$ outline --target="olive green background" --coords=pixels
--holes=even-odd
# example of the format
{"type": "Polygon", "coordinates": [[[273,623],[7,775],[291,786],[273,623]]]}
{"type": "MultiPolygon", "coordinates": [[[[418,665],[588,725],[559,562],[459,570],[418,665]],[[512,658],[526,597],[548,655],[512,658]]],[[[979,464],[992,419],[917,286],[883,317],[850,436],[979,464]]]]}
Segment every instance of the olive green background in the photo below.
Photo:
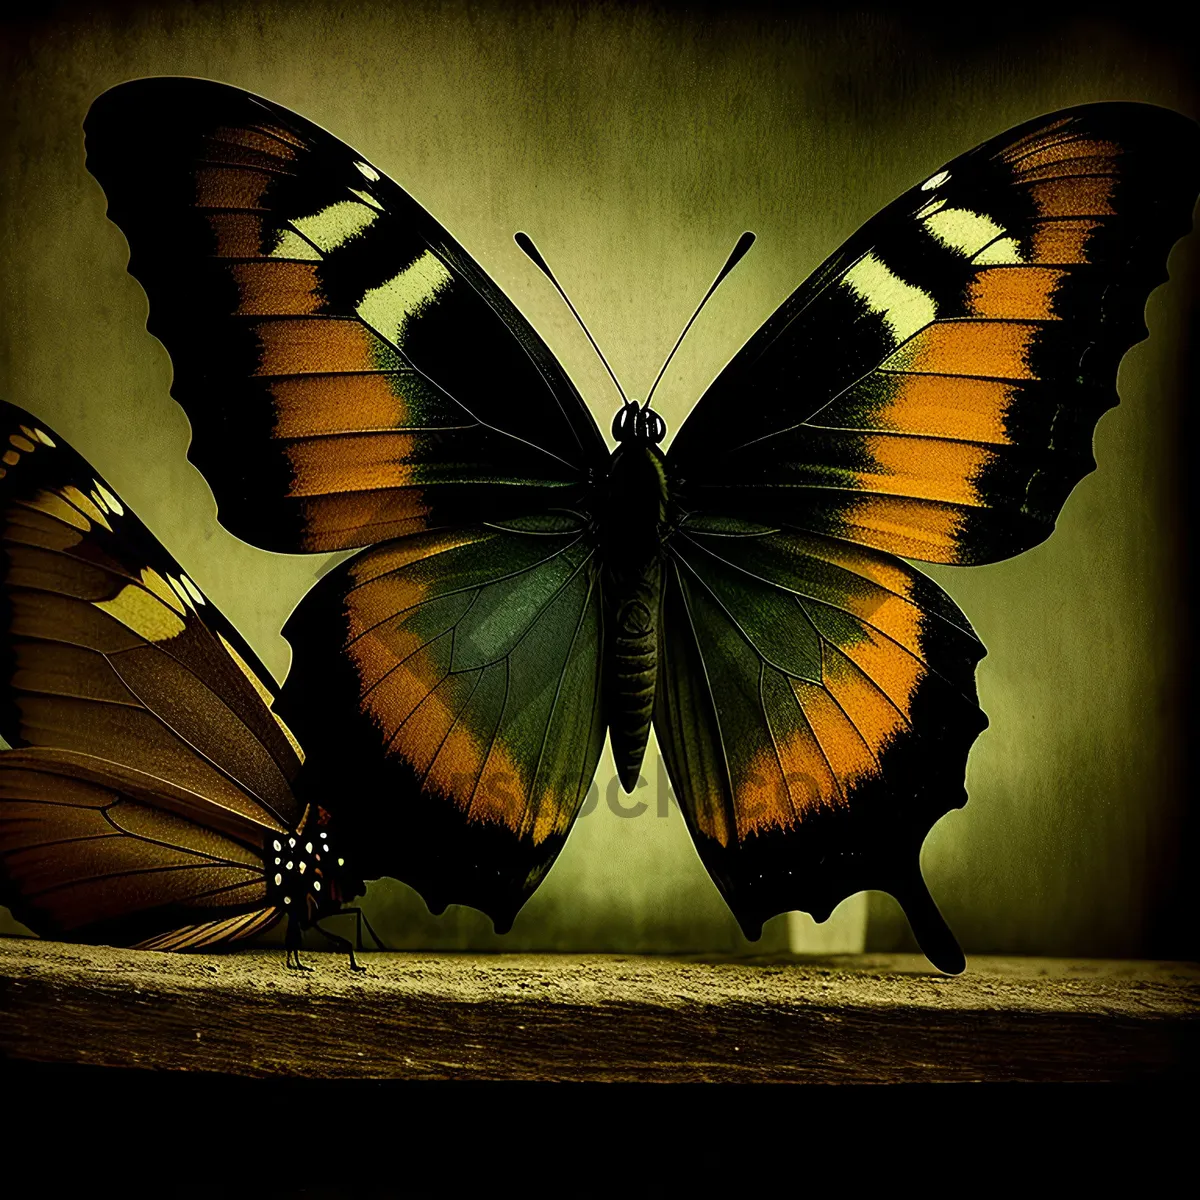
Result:
{"type": "MultiPolygon", "coordinates": [[[[125,271],[128,250],[84,164],[81,124],[91,100],[117,81],[155,73],[209,76],[264,94],[325,126],[395,178],[451,230],[534,323],[577,382],[606,432],[616,400],[612,387],[561,303],[511,239],[526,229],[557,272],[630,394],[642,395],[687,317],[742,229],[760,239],[701,316],[655,400],[675,429],[708,382],[781,300],[844,238],[895,195],[982,139],[1042,112],[1098,98],[1147,100],[1198,115],[1193,66],[1172,29],[1126,19],[1005,15],[1003,28],[910,23],[882,11],[846,16],[626,5],[225,4],[63,7],[33,23],[0,25],[0,393],[46,419],[98,467],[283,678],[290,652],[278,629],[327,560],[260,553],[222,531],[208,487],[185,460],[189,425],[169,397],[170,360],[145,329],[146,297],[125,271]]],[[[1189,872],[1197,862],[1181,784],[1190,704],[1183,403],[1196,384],[1187,342],[1195,330],[1199,238],[1172,254],[1172,279],[1148,303],[1149,338],[1124,359],[1121,408],[1102,419],[1095,443],[1100,469],[1075,490],[1051,541],[1004,565],[936,572],[990,648],[977,677],[990,724],[969,759],[969,806],[944,818],[927,840],[923,863],[933,891],[968,952],[1175,956],[1194,953],[1189,872]]],[[[677,810],[660,795],[652,741],[645,789],[607,804],[612,759],[601,762],[596,808],[578,823],[558,864],[505,940],[479,914],[458,908],[435,920],[401,884],[375,884],[367,905],[378,926],[397,945],[689,950],[747,948],[691,848],[677,810]],[[646,809],[617,816],[617,802],[646,809]]],[[[906,928],[889,898],[871,897],[868,946],[906,947],[906,928]]],[[[860,946],[867,905],[861,898],[840,910],[830,946],[860,946]]],[[[809,925],[779,919],[759,947],[818,945],[809,925]]]]}

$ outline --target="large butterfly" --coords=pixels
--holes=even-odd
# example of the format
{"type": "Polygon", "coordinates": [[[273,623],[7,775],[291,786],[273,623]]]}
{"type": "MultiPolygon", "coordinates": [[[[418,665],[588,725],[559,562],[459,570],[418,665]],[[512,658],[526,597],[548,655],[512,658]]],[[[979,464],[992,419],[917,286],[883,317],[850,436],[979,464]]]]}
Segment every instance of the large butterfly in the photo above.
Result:
{"type": "Polygon", "coordinates": [[[452,901],[479,907],[504,931],[560,852],[609,734],[623,784],[635,783],[652,722],[698,853],[750,938],[778,912],[802,908],[822,920],[843,897],[869,887],[896,895],[933,962],[958,971],[964,960],[921,879],[918,851],[933,822],[963,802],[966,754],[984,725],[973,676],[985,649],[951,598],[904,560],[979,565],[1017,554],[1048,537],[1070,489],[1094,466],[1090,439],[1099,416],[1114,403],[1121,355],[1145,334],[1142,311],[1200,190],[1198,126],[1173,112],[1136,104],[1092,104],[1042,117],[992,139],[933,173],[868,222],[780,307],[716,378],[663,455],[664,423],[648,402],[618,410],[611,454],[579,394],[540,338],[447,230],[362,156],[304,118],[233,87],[192,79],[148,79],[120,85],[96,100],[86,122],[88,161],[131,248],[129,268],[150,295],[150,326],[174,359],[173,393],[193,422],[192,460],[212,484],[223,525],[252,544],[282,552],[364,549],[321,579],[284,628],[295,655],[278,707],[311,752],[297,789],[316,802],[331,794],[351,819],[364,873],[395,876],[418,888],[435,913],[452,901]]]}
{"type": "Polygon", "coordinates": [[[278,687],[252,650],[104,479],[58,435],[28,413],[0,400],[0,733],[13,748],[0,752],[0,901],[36,933],[57,938],[166,950],[212,947],[252,937],[287,918],[288,959],[297,963],[301,932],[363,890],[347,864],[327,811],[300,802],[293,789],[303,758],[295,737],[272,709],[278,687]]]}

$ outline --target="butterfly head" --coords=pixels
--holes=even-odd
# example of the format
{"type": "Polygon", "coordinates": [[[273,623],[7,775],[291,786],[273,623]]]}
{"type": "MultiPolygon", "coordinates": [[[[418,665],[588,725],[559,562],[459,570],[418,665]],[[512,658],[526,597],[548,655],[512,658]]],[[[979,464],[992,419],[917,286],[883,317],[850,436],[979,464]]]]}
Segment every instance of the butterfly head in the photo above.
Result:
{"type": "Polygon", "coordinates": [[[667,431],[665,420],[647,404],[643,406],[635,400],[629,400],[619,409],[614,418],[612,429],[613,436],[619,443],[631,442],[657,445],[663,440],[667,431]]]}

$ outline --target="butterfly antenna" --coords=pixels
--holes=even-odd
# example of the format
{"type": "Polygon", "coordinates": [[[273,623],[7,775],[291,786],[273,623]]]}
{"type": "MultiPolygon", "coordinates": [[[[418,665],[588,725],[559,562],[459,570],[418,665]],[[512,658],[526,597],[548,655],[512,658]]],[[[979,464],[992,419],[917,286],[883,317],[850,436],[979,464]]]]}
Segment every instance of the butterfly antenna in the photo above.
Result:
{"type": "Polygon", "coordinates": [[[659,372],[646,398],[645,407],[649,406],[650,400],[672,359],[700,312],[720,284],[745,255],[755,241],[755,233],[747,231],[742,234],[725,263],[682,331],[659,372]]]}
{"type": "Polygon", "coordinates": [[[561,296],[590,342],[608,373],[623,401],[627,404],[628,400],[616,376],[586,325],[542,256],[528,235],[523,232],[517,232],[513,237],[520,248],[546,276],[561,296]]]}

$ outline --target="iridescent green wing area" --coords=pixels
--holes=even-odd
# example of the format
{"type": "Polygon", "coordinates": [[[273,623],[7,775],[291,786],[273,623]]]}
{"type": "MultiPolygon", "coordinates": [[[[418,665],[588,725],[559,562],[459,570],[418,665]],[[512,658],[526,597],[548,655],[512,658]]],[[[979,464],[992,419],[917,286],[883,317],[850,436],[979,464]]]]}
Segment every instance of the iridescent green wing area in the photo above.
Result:
{"type": "Polygon", "coordinates": [[[266,836],[295,830],[303,813],[291,787],[301,764],[298,744],[271,708],[276,685],[249,647],[115,492],[63,439],[23,410],[0,403],[0,434],[6,443],[0,471],[0,733],[14,749],[0,753],[0,899],[35,931],[55,936],[169,948],[244,937],[278,918],[267,902],[262,849],[266,836]]]}
{"type": "Polygon", "coordinates": [[[165,344],[174,364],[173,393],[194,427],[190,456],[215,490],[222,524],[249,542],[276,551],[324,551],[369,545],[412,531],[577,502],[590,471],[604,464],[604,443],[582,400],[537,334],[460,245],[415,200],[339,139],[278,105],[225,85],[200,80],[159,78],[120,84],[94,102],[86,122],[88,167],[106,191],[109,215],[130,241],[130,270],[150,296],[149,329],[165,344]]]}
{"type": "Polygon", "coordinates": [[[1116,369],[1126,350],[1146,335],[1143,314],[1148,293],[1166,278],[1166,259],[1173,242],[1188,230],[1200,182],[1200,126],[1175,113],[1144,104],[1092,104],[1046,116],[1002,134],[937,171],[870,221],[786,301],[722,372],[679,431],[667,458],[679,499],[685,510],[726,513],[782,523],[913,558],[938,563],[988,563],[1019,553],[1048,537],[1070,490],[1093,467],[1092,436],[1098,417],[1117,402],[1116,369]]]}
{"type": "Polygon", "coordinates": [[[904,904],[925,951],[943,969],[961,970],[962,956],[924,888],[919,869],[919,848],[930,826],[949,809],[965,804],[964,769],[969,747],[986,722],[975,697],[974,667],[985,651],[955,604],[929,579],[892,556],[814,534],[713,518],[692,518],[672,536],[665,584],[655,728],[671,779],[701,857],[749,937],[758,938],[763,921],[780,912],[803,909],[823,921],[842,898],[868,888],[891,892],[904,904]]]}
{"type": "Polygon", "coordinates": [[[418,889],[434,913],[455,902],[480,908],[503,933],[557,856],[594,774],[604,738],[600,690],[602,614],[596,556],[586,526],[570,516],[548,516],[416,534],[364,551],[322,578],[284,627],[295,656],[278,707],[300,737],[315,747],[298,785],[313,804],[335,796],[339,821],[366,878],[389,874],[418,889]]]}

